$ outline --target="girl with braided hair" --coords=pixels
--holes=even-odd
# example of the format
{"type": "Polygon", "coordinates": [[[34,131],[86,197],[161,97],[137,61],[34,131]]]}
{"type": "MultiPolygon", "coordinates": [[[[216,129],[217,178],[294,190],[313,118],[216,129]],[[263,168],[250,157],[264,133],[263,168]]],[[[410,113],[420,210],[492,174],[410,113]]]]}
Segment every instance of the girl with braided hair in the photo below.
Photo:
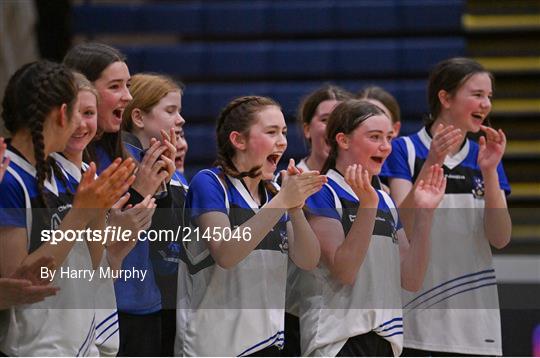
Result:
{"type": "MultiPolygon", "coordinates": [[[[61,232],[65,233],[69,230],[83,230],[104,219],[106,211],[122,196],[134,179],[132,173],[135,167],[131,158],[123,162],[119,158],[96,179],[96,165],[91,163],[74,195],[70,192],[68,180],[49,154],[63,150],[73,132],[80,122],[76,86],[72,72],[64,66],[46,61],[40,61],[25,65],[14,74],[8,83],[3,101],[2,117],[12,137],[8,142],[7,151],[11,161],[0,187],[0,277],[10,277],[21,264],[30,266],[44,258],[51,257],[59,268],[93,269],[92,260],[85,243],[65,239],[53,244],[44,233],[61,232]]],[[[57,295],[30,306],[13,307],[4,315],[6,331],[0,340],[0,350],[9,355],[83,355],[87,352],[90,339],[86,339],[88,334],[93,331],[93,301],[86,298],[92,292],[92,285],[86,280],[62,279],[57,276],[54,282],[61,289],[57,295]]],[[[52,281],[58,272],[44,266],[41,271],[41,281],[52,281]]]]}
{"type": "Polygon", "coordinates": [[[196,228],[191,242],[184,242],[185,263],[179,266],[178,315],[175,354],[189,356],[216,355],[223,356],[266,355],[277,356],[283,344],[283,326],[288,255],[302,269],[313,269],[318,263],[319,247],[301,209],[307,197],[320,189],[326,179],[316,171],[306,171],[300,174],[292,159],[287,171],[282,171],[283,181],[281,189],[275,196],[269,186],[279,161],[287,146],[285,120],[278,104],[269,98],[256,96],[236,98],[225,107],[218,119],[216,132],[218,147],[216,167],[199,172],[191,181],[186,200],[187,217],[196,228]]]}

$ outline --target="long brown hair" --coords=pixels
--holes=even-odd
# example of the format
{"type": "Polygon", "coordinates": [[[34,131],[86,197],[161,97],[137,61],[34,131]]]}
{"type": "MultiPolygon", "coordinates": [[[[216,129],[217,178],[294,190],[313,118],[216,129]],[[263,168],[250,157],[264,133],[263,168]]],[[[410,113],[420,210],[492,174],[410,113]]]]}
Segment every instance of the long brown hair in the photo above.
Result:
{"type": "MultiPolygon", "coordinates": [[[[80,44],[70,49],[64,58],[63,63],[69,67],[83,74],[93,83],[99,78],[104,70],[110,65],[115,62],[123,62],[127,63],[126,58],[119,50],[105,44],[93,42],[80,44]]],[[[127,156],[124,150],[122,140],[121,131],[111,133],[103,133],[100,138],[93,141],[87,147],[92,160],[95,161],[100,169],[102,164],[96,154],[96,147],[101,147],[113,161],[117,157],[126,158],[127,156]]]]}
{"type": "Polygon", "coordinates": [[[479,63],[473,59],[456,57],[445,60],[436,64],[430,73],[428,84],[428,89],[427,93],[429,106],[429,115],[425,121],[428,128],[437,118],[441,111],[441,105],[438,94],[442,90],[446,91],[449,95],[454,95],[467,80],[474,75],[480,73],[484,73],[488,74],[493,86],[494,80],[494,76],[479,63]]]}
{"type": "Polygon", "coordinates": [[[330,151],[321,171],[322,173],[326,173],[330,169],[335,167],[338,154],[338,144],[336,139],[337,133],[343,133],[347,135],[351,133],[366,120],[371,117],[377,115],[384,115],[384,112],[377,106],[365,100],[352,99],[343,102],[336,107],[330,116],[326,128],[326,141],[330,148],[330,151]]]}

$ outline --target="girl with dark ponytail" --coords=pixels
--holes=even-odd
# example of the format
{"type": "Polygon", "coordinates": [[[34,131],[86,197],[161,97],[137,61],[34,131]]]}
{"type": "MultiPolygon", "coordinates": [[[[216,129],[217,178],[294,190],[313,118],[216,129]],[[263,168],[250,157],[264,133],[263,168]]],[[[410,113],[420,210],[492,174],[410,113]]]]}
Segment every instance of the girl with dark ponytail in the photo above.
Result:
{"type": "MultiPolygon", "coordinates": [[[[51,256],[57,266],[93,269],[89,252],[85,244],[67,240],[51,243],[51,233],[66,233],[73,230],[83,230],[104,217],[106,210],[116,202],[134,179],[131,175],[134,165],[131,160],[123,162],[118,159],[96,179],[94,163],[90,165],[74,195],[67,187],[67,179],[49,154],[64,150],[67,142],[80,121],[77,97],[77,89],[72,72],[64,66],[46,61],[39,61],[23,66],[9,80],[3,101],[2,117],[12,137],[8,142],[7,152],[11,161],[0,187],[0,277],[10,277],[21,264],[30,265],[51,256]],[[87,259],[80,261],[80,254],[87,259]]],[[[0,338],[0,350],[9,355],[76,355],[84,344],[86,333],[93,330],[91,317],[83,310],[72,309],[54,310],[58,308],[71,308],[75,305],[93,307],[93,300],[86,300],[85,295],[92,291],[91,284],[82,280],[62,280],[57,278],[56,283],[62,290],[54,297],[28,307],[23,306],[10,309],[7,333],[0,338]]],[[[52,270],[45,275],[42,268],[41,282],[52,281],[52,270]]]]}
{"type": "Polygon", "coordinates": [[[299,279],[303,289],[300,298],[300,325],[303,356],[397,356],[401,353],[403,332],[400,294],[402,289],[417,290],[423,278],[428,261],[429,233],[433,211],[443,197],[445,181],[440,168],[432,167],[427,179],[414,192],[416,201],[423,214],[415,224],[412,237],[408,240],[400,224],[396,208],[388,194],[372,187],[372,177],[378,175],[384,162],[391,150],[390,142],[393,136],[391,120],[376,106],[364,100],[348,100],[338,105],[331,114],[326,129],[326,139],[331,151],[323,167],[329,181],[321,190],[310,197],[306,203],[309,212],[308,219],[321,245],[321,264],[312,272],[302,272],[299,279]]]}
{"type": "Polygon", "coordinates": [[[292,159],[287,171],[282,171],[283,183],[280,191],[274,197],[264,184],[273,178],[277,165],[287,146],[285,120],[278,104],[269,98],[256,96],[247,96],[235,99],[227,105],[218,118],[217,129],[218,155],[216,167],[199,172],[191,181],[186,200],[186,209],[189,218],[201,236],[185,246],[186,265],[180,265],[178,299],[182,314],[178,314],[175,355],[200,356],[209,355],[240,356],[253,354],[278,356],[283,343],[283,324],[287,262],[288,255],[301,269],[312,269],[317,265],[320,253],[318,245],[301,209],[306,198],[321,187],[326,179],[314,170],[299,174],[292,159]]]}
{"type": "Polygon", "coordinates": [[[512,225],[505,197],[510,194],[510,186],[502,164],[507,139],[501,129],[495,130],[489,126],[489,115],[492,109],[493,75],[475,60],[467,58],[450,58],[435,65],[429,76],[427,93],[430,112],[425,126],[412,135],[400,138],[393,142],[393,151],[386,164],[382,174],[388,178],[393,199],[402,207],[405,228],[419,215],[411,199],[411,193],[432,165],[442,166],[449,181],[445,195],[435,218],[431,238],[434,244],[430,254],[432,258],[420,294],[404,293],[404,305],[409,311],[405,318],[405,355],[418,356],[455,355],[461,354],[498,356],[502,354],[501,326],[496,279],[493,266],[491,245],[499,250],[510,242],[512,225]],[[477,142],[467,138],[467,133],[484,133],[477,142]],[[430,300],[422,294],[431,291],[430,300]]]}
{"type": "MultiPolygon", "coordinates": [[[[98,173],[106,167],[116,156],[127,157],[126,151],[122,141],[121,127],[123,114],[132,98],[129,90],[131,79],[125,56],[113,47],[99,43],[85,43],[73,47],[64,58],[64,64],[85,75],[95,87],[99,96],[98,101],[97,134],[94,140],[88,146],[91,159],[98,162],[98,173]]],[[[162,303],[160,292],[155,280],[153,268],[149,256],[149,241],[138,241],[136,246],[123,261],[123,269],[147,270],[148,275],[143,280],[116,280],[115,287],[119,313],[120,335],[120,350],[118,354],[130,356],[139,355],[154,356],[160,354],[161,338],[160,330],[161,324],[160,312],[162,303]],[[141,335],[146,337],[145,341],[140,339],[141,335]]],[[[157,138],[152,141],[143,158],[133,157],[139,161],[136,178],[129,191],[130,196],[128,204],[134,206],[155,195],[162,183],[168,184],[175,172],[176,140],[174,132],[165,133],[161,141],[157,138]]],[[[154,210],[144,210],[146,217],[136,222],[139,226],[134,232],[147,230],[144,224],[151,220],[154,210]]],[[[156,200],[156,205],[161,206],[160,201],[169,199],[165,198],[156,200]]]]}

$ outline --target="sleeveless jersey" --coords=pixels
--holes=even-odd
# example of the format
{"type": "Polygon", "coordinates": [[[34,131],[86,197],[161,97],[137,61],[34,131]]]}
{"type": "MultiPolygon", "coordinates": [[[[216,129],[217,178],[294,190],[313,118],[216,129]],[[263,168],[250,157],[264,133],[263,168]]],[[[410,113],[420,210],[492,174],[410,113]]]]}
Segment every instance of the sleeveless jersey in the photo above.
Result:
{"type": "MultiPolygon", "coordinates": [[[[84,279],[60,277],[60,271],[64,269],[87,270],[92,268],[91,259],[85,242],[75,242],[66,259],[57,270],[52,285],[61,288],[55,296],[47,297],[44,301],[28,305],[22,305],[9,309],[4,313],[3,322],[7,327],[0,342],[0,351],[13,356],[86,356],[90,354],[95,330],[95,319],[93,303],[88,301],[88,297],[92,297],[93,287],[92,283],[84,279]]],[[[27,248],[29,253],[41,246],[41,230],[56,230],[71,207],[72,195],[68,189],[68,178],[60,179],[52,175],[51,179],[46,181],[44,195],[49,209],[44,209],[38,194],[35,168],[13,147],[8,146],[7,155],[12,159],[0,187],[0,226],[23,227],[27,232],[27,248]]]]}
{"type": "MultiPolygon", "coordinates": [[[[317,268],[311,272],[302,271],[298,286],[301,296],[299,311],[300,319],[302,354],[306,356],[310,355],[335,356],[345,344],[348,338],[373,331],[390,342],[395,355],[400,355],[402,348],[403,328],[402,324],[400,262],[396,233],[401,228],[394,203],[386,193],[378,189],[379,201],[373,235],[364,260],[358,272],[354,285],[348,286],[340,284],[332,277],[327,267],[321,262],[317,268]]],[[[322,216],[338,220],[342,225],[346,236],[354,222],[359,204],[357,197],[340,173],[334,170],[328,170],[328,182],[320,191],[308,198],[307,205],[311,215],[322,216]]]]}
{"type": "MultiPolygon", "coordinates": [[[[283,335],[287,256],[286,216],[283,216],[275,226],[251,253],[234,267],[226,270],[218,266],[212,258],[207,248],[206,239],[202,238],[202,234],[193,236],[191,243],[184,240],[184,263],[180,265],[178,278],[177,331],[175,346],[175,355],[200,356],[239,356],[248,355],[274,345],[279,347],[283,346],[283,335]]],[[[217,168],[200,171],[191,181],[186,201],[186,209],[191,220],[206,212],[219,211],[228,215],[232,229],[240,225],[256,214],[260,207],[253,199],[241,180],[226,176],[217,168]]],[[[266,203],[272,198],[261,183],[261,196],[266,203]]]]}
{"type": "MultiPolygon", "coordinates": [[[[94,293],[95,299],[95,327],[94,338],[90,352],[90,356],[106,356],[111,357],[117,355],[119,347],[119,337],[118,314],[116,306],[116,299],[113,280],[99,276],[100,267],[106,270],[109,266],[106,249],[94,276],[95,284],[95,289],[94,293]]],[[[80,169],[60,153],[50,154],[56,161],[62,169],[71,184],[73,182],[73,192],[75,192],[84,172],[89,168],[88,164],[82,162],[82,168],[80,169]]]]}
{"type": "MultiPolygon", "coordinates": [[[[501,331],[497,287],[490,246],[484,232],[484,183],[477,161],[479,146],[468,138],[459,152],[446,158],[443,168],[447,181],[446,193],[434,216],[431,233],[431,244],[430,261],[421,290],[415,293],[403,290],[404,318],[404,343],[405,347],[432,351],[455,352],[467,354],[501,355],[501,331]]],[[[399,178],[414,182],[429,153],[431,138],[425,127],[413,135],[394,140],[392,153],[385,163],[381,175],[390,178],[399,178]]],[[[503,167],[500,163],[497,169],[501,188],[508,194],[510,189],[503,167]]]]}

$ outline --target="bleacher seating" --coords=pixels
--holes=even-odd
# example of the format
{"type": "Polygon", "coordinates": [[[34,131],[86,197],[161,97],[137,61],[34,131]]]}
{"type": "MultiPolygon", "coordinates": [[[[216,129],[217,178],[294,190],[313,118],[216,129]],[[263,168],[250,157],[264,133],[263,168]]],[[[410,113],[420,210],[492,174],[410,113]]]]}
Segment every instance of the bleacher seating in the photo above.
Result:
{"type": "Polygon", "coordinates": [[[368,84],[380,85],[395,95],[402,107],[403,133],[410,133],[418,128],[427,109],[425,90],[427,74],[431,66],[442,59],[466,54],[461,22],[464,0],[249,0],[219,0],[191,1],[151,1],[129,4],[117,1],[111,4],[87,1],[73,8],[74,33],[83,39],[96,40],[118,36],[117,42],[111,41],[127,55],[131,73],[147,71],[165,73],[185,82],[187,86],[183,99],[183,113],[188,122],[185,128],[190,147],[187,163],[188,175],[201,166],[209,165],[215,155],[214,122],[220,110],[233,98],[241,95],[254,94],[270,96],[281,104],[290,128],[288,154],[298,158],[305,154],[305,149],[295,118],[300,99],[324,83],[336,83],[355,93],[368,84]],[[146,36],[151,40],[138,41],[146,36]],[[156,41],[161,36],[167,39],[156,41]]]}
{"type": "Polygon", "coordinates": [[[90,35],[133,33],[137,34],[158,33],[175,33],[181,36],[201,38],[208,37],[240,36],[247,37],[292,36],[298,35],[315,36],[332,36],[378,34],[388,34],[392,35],[407,34],[460,33],[464,3],[460,0],[366,0],[359,1],[349,0],[318,0],[282,1],[264,0],[242,1],[225,1],[184,1],[177,3],[148,2],[136,4],[83,4],[75,7],[73,15],[74,33],[90,35]]]}

